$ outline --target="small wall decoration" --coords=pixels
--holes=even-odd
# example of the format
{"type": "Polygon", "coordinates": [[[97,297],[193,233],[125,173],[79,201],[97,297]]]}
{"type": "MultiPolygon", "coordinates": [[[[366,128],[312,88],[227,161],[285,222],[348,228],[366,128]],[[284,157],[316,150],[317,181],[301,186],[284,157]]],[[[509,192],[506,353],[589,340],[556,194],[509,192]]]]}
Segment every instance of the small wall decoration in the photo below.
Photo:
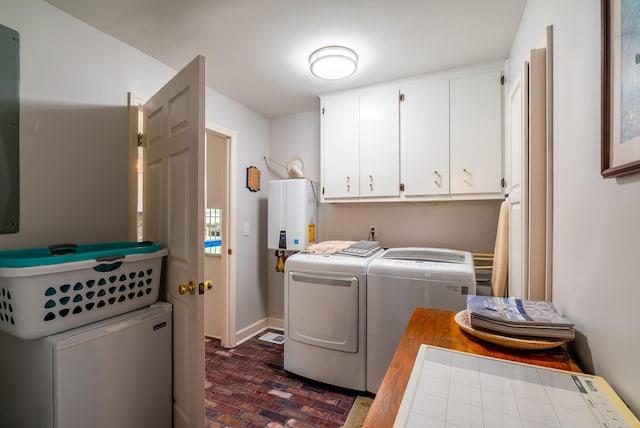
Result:
{"type": "Polygon", "coordinates": [[[256,166],[251,166],[247,168],[246,182],[246,186],[251,192],[256,192],[260,190],[261,172],[256,166]]]}
{"type": "Polygon", "coordinates": [[[640,0],[602,0],[601,6],[602,12],[602,112],[601,175],[606,178],[615,177],[640,172],[640,101],[640,82],[635,76],[640,75],[640,0]]]}

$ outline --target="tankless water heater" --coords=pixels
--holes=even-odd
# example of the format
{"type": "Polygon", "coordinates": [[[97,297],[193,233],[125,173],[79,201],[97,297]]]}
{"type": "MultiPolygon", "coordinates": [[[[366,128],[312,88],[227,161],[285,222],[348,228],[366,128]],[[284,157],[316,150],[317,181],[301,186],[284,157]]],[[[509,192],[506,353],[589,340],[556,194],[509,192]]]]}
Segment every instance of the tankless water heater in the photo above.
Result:
{"type": "Polygon", "coordinates": [[[312,183],[306,179],[286,179],[282,180],[273,180],[269,182],[268,207],[268,248],[276,250],[301,251],[307,246],[317,241],[317,195],[312,183]]]}

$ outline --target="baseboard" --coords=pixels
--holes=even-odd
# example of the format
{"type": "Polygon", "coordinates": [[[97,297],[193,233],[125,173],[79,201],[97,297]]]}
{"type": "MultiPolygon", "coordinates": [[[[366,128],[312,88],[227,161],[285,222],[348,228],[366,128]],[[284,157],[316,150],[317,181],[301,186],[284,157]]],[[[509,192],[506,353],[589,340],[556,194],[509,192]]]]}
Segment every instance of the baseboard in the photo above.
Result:
{"type": "Polygon", "coordinates": [[[268,320],[268,324],[269,328],[278,330],[283,331],[284,331],[284,319],[269,317],[268,320]]]}
{"type": "Polygon", "coordinates": [[[236,346],[240,344],[261,332],[268,329],[274,329],[284,331],[284,321],[285,320],[271,317],[267,317],[260,320],[237,332],[235,336],[235,342],[236,346]]]}

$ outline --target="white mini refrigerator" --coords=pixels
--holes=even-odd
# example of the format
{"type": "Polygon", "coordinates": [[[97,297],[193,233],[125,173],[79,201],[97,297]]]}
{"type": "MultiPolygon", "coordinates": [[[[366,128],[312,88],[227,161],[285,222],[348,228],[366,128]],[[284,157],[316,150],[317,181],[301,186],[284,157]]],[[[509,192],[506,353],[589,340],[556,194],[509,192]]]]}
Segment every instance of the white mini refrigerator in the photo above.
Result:
{"type": "Polygon", "coordinates": [[[131,428],[148,427],[172,427],[172,309],[170,304],[159,302],[147,307],[40,339],[25,340],[0,332],[0,427],[52,427],[56,428],[105,427],[131,428]]]}

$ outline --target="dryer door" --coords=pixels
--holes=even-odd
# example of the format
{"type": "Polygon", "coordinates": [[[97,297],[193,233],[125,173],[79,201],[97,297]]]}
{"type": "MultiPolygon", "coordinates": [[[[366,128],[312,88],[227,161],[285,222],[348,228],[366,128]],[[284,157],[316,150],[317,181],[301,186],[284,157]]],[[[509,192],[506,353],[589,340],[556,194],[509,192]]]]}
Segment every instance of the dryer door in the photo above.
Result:
{"type": "Polygon", "coordinates": [[[358,352],[358,303],[359,279],[354,276],[334,276],[297,272],[291,271],[288,275],[288,286],[286,291],[288,295],[288,339],[324,348],[353,353],[358,352]]]}

